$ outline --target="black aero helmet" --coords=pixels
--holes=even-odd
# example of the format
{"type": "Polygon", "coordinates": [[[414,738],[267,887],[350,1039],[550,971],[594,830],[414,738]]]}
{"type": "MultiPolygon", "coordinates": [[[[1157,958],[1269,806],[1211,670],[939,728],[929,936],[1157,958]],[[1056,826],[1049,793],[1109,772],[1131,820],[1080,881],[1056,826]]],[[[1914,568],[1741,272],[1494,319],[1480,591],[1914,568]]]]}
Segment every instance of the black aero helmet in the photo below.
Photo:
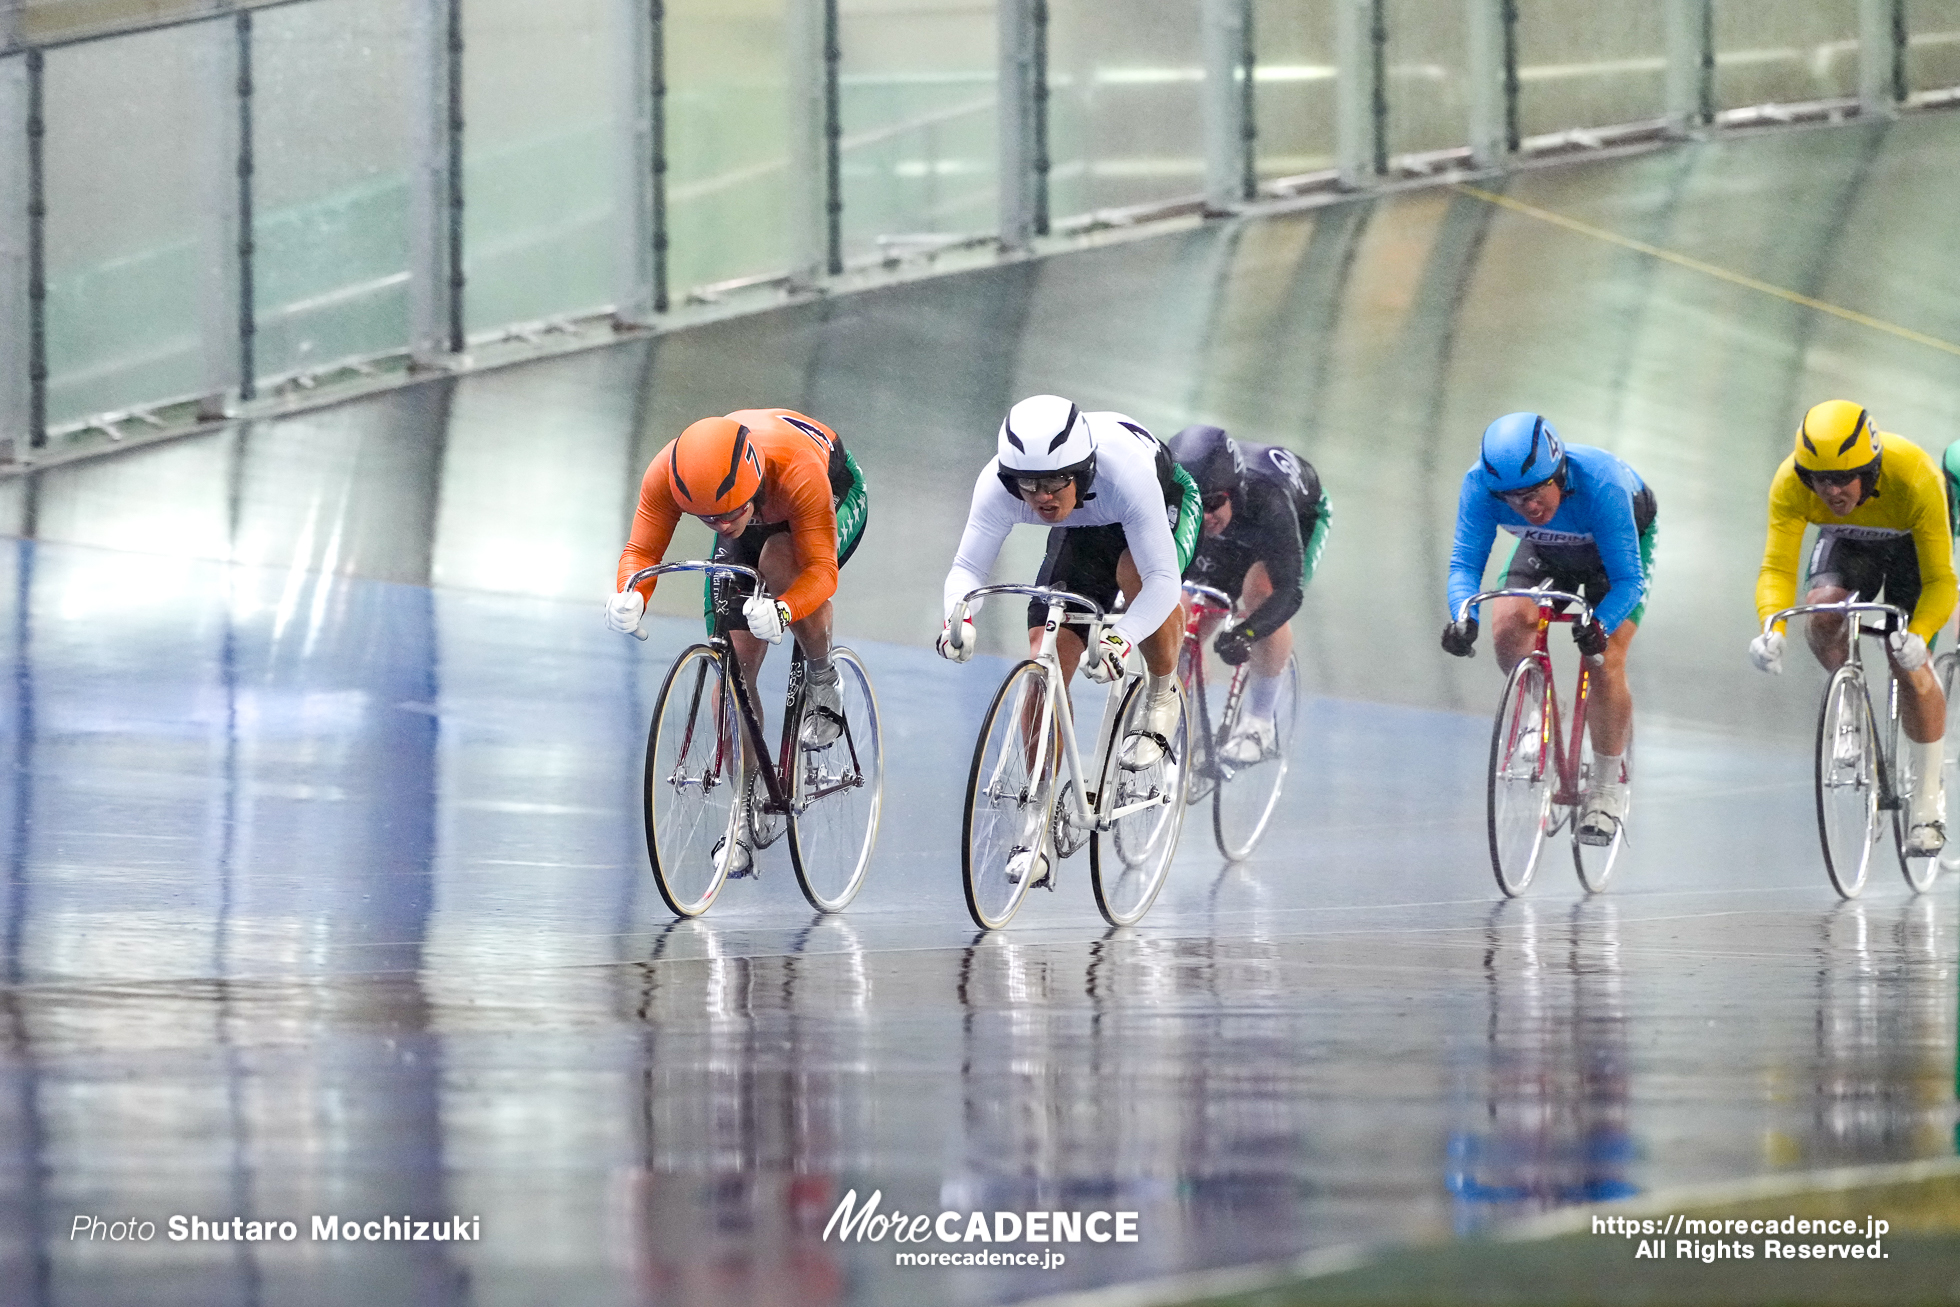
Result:
{"type": "Polygon", "coordinates": [[[1204,424],[1195,424],[1183,428],[1168,444],[1174,461],[1189,474],[1198,487],[1201,496],[1212,496],[1223,491],[1238,500],[1242,495],[1245,473],[1244,460],[1236,444],[1222,428],[1204,424]]]}

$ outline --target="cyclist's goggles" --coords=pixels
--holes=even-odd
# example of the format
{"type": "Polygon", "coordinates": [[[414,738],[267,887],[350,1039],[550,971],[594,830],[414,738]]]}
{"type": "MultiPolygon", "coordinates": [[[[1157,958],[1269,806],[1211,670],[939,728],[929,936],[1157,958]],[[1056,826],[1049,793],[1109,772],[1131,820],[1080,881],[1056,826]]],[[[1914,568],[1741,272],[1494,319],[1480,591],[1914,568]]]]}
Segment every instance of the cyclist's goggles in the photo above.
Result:
{"type": "Polygon", "coordinates": [[[1036,494],[1046,496],[1058,495],[1075,480],[1074,473],[1061,473],[1042,475],[1018,475],[1013,477],[1015,484],[1023,494],[1036,494]]]}
{"type": "Polygon", "coordinates": [[[1863,469],[1840,471],[1803,471],[1799,478],[1814,486],[1821,485],[1836,489],[1844,489],[1862,480],[1864,473],[1863,469]]]}
{"type": "Polygon", "coordinates": [[[1524,488],[1500,492],[1492,491],[1493,495],[1515,509],[1522,509],[1523,505],[1547,485],[1551,483],[1557,478],[1553,477],[1524,488]]]}
{"type": "Polygon", "coordinates": [[[1223,508],[1230,500],[1230,492],[1223,490],[1210,492],[1204,495],[1201,500],[1202,509],[1206,513],[1214,513],[1223,508]]]}
{"type": "Polygon", "coordinates": [[[701,521],[713,528],[728,524],[737,520],[750,509],[751,504],[744,504],[721,514],[699,515],[701,521]]]}

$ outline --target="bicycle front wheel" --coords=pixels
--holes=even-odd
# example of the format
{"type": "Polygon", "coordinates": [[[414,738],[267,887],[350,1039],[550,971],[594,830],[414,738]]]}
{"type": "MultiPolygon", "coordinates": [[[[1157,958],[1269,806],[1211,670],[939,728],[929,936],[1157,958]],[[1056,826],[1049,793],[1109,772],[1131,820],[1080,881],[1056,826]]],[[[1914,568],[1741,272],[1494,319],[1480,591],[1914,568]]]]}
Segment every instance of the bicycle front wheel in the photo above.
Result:
{"type": "Polygon", "coordinates": [[[1536,657],[1526,657],[1513,668],[1495,719],[1489,761],[1487,797],[1487,831],[1494,874],[1501,891],[1510,898],[1521,894],[1533,879],[1552,807],[1552,741],[1549,707],[1551,688],[1547,664],[1536,657]]]}
{"type": "MultiPolygon", "coordinates": [[[[1605,889],[1626,843],[1626,818],[1630,816],[1631,784],[1631,766],[1633,755],[1633,741],[1630,734],[1619,768],[1619,781],[1628,797],[1628,806],[1610,844],[1603,846],[1587,845],[1579,839],[1577,813],[1572,823],[1572,850],[1578,876],[1587,893],[1599,893],[1605,889]]],[[[1595,780],[1597,768],[1588,734],[1580,772],[1580,794],[1584,794],[1595,780]]]]}
{"type": "Polygon", "coordinates": [[[730,861],[727,844],[740,836],[736,828],[742,816],[743,751],[738,708],[726,677],[728,665],[712,647],[700,643],[685,650],[672,666],[656,701],[647,746],[643,788],[645,833],[654,880],[664,903],[680,917],[694,917],[706,911],[721,890],[730,861]]]}
{"type": "Polygon", "coordinates": [[[1848,900],[1861,892],[1869,872],[1871,852],[1879,836],[1880,816],[1876,761],[1878,737],[1866,686],[1857,667],[1848,663],[1834,673],[1828,685],[1820,714],[1815,757],[1816,791],[1820,836],[1827,872],[1840,895],[1848,900]]]}
{"type": "Polygon", "coordinates": [[[1176,687],[1181,708],[1167,750],[1150,766],[1134,769],[1122,766],[1123,747],[1131,733],[1146,725],[1147,683],[1139,678],[1128,689],[1119,711],[1117,731],[1108,743],[1096,798],[1097,830],[1090,843],[1092,882],[1098,909],[1112,926],[1130,925],[1142,918],[1160,892],[1174,856],[1184,814],[1192,741],[1190,715],[1180,687],[1176,687]]]}
{"type": "Polygon", "coordinates": [[[1240,722],[1246,718],[1248,693],[1241,693],[1232,719],[1220,733],[1221,742],[1214,741],[1213,755],[1218,771],[1213,807],[1214,834],[1220,851],[1230,861],[1246,859],[1264,834],[1277,807],[1289,763],[1291,746],[1297,726],[1298,698],[1297,660],[1290,656],[1279,676],[1272,716],[1273,734],[1269,743],[1262,738],[1239,742],[1248,755],[1252,744],[1260,744],[1260,754],[1235,762],[1219,757],[1220,750],[1232,748],[1240,722]]]}
{"type": "Polygon", "coordinates": [[[963,823],[963,863],[965,896],[972,919],[983,929],[999,929],[1012,918],[1032,884],[1040,876],[1050,822],[1059,767],[1057,733],[1047,697],[1049,671],[1031,659],[1014,667],[998,690],[982,726],[969,775],[963,823]]]}
{"type": "Polygon", "coordinates": [[[795,745],[790,783],[791,812],[788,827],[791,858],[804,896],[820,912],[837,912],[850,903],[864,882],[876,841],[881,810],[883,769],[882,738],[877,702],[866,670],[852,650],[835,646],[831,657],[839,677],[843,727],[836,741],[816,749],[795,745]]]}

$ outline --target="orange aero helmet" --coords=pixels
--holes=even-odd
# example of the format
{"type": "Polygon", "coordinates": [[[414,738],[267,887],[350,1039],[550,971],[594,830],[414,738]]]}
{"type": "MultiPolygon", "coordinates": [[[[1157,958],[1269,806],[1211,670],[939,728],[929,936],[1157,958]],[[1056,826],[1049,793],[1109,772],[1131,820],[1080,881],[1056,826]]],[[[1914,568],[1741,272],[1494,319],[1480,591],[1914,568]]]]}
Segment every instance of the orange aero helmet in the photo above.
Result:
{"type": "Polygon", "coordinates": [[[714,516],[738,510],[755,498],[761,488],[762,468],[747,427],[727,417],[707,417],[690,424],[669,447],[668,478],[673,499],[683,512],[699,516],[714,516]]]}

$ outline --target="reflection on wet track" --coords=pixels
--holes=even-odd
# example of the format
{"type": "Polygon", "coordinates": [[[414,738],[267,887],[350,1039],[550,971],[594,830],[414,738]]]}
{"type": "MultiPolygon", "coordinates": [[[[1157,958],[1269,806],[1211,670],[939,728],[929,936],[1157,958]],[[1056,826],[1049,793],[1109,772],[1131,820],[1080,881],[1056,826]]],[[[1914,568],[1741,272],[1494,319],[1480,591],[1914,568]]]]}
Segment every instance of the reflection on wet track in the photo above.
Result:
{"type": "MultiPolygon", "coordinates": [[[[1780,316],[1736,348],[1751,394],[1696,393],[1735,424],[1736,485],[1717,487],[1653,414],[1699,347],[1613,319],[1526,339],[1498,289],[1537,240],[1527,222],[1428,194],[1154,241],[419,389],[7,483],[24,539],[0,546],[0,749],[0,1287],[7,1303],[983,1303],[1315,1249],[1464,1233],[1553,1208],[1779,1171],[1953,1154],[1955,1146],[1955,885],[1916,899],[1881,872],[1862,901],[1839,904],[1818,865],[1805,749],[1816,691],[1804,668],[1774,685],[1743,668],[1759,491],[1791,409],[1823,382],[1753,356],[1803,334],[1780,316]],[[1308,450],[1328,476],[1338,524],[1299,625],[1308,698],[1287,800],[1253,860],[1222,868],[1197,824],[1143,925],[1105,931],[1078,858],[1001,933],[976,938],[958,892],[957,807],[974,733],[1005,658],[952,667],[913,646],[1002,398],[1064,382],[1072,368],[1153,425],[1208,414],[1308,450]],[[875,677],[889,735],[885,825],[869,882],[847,917],[812,920],[779,847],[698,922],[672,923],[646,874],[637,789],[652,693],[699,620],[662,616],[647,646],[605,632],[597,611],[639,462],[676,415],[768,400],[849,416],[875,491],[872,541],[845,573],[841,623],[875,677]],[[1477,426],[1522,387],[1447,358],[1498,338],[1558,376],[1566,345],[1614,360],[1631,331],[1651,366],[1557,394],[1652,473],[1663,502],[1661,586],[1640,646],[1641,770],[1633,843],[1608,895],[1585,901],[1563,856],[1549,856],[1527,898],[1497,904],[1484,853],[1482,774],[1498,681],[1488,662],[1446,666],[1433,648],[1452,480],[1477,426]],[[840,1201],[879,1193],[885,1213],[1137,1212],[1137,1242],[1068,1243],[1059,1269],[900,1267],[895,1244],[823,1237],[840,1201]],[[923,396],[861,352],[881,310],[903,335],[960,307],[956,335],[1021,342],[923,396]],[[1083,314],[1117,287],[1213,285],[1219,301],[1143,352],[1137,314],[1089,334],[1083,314]],[[167,1219],[294,1219],[293,1242],[77,1238],[77,1217],[167,1219]],[[480,1242],[312,1240],[312,1217],[441,1219],[481,1217],[480,1242]],[[1246,379],[1283,361],[1259,324],[1282,324],[1309,363],[1283,379],[1307,420],[1246,379]],[[527,424],[541,411],[556,421],[553,464],[527,424]],[[1255,274],[1297,260],[1278,300],[1255,274]]],[[[1518,183],[1543,203],[1612,216],[1662,195],[1719,206],[1752,155],[1676,150],[1518,183]]],[[[1885,168],[1927,147],[1924,121],[1876,145],[1859,132],[1767,138],[1757,187],[1792,184],[1787,155],[1885,168]]],[[[1567,289],[1602,277],[1656,311],[1743,292],[1594,267],[1539,269],[1567,289]]]]}

